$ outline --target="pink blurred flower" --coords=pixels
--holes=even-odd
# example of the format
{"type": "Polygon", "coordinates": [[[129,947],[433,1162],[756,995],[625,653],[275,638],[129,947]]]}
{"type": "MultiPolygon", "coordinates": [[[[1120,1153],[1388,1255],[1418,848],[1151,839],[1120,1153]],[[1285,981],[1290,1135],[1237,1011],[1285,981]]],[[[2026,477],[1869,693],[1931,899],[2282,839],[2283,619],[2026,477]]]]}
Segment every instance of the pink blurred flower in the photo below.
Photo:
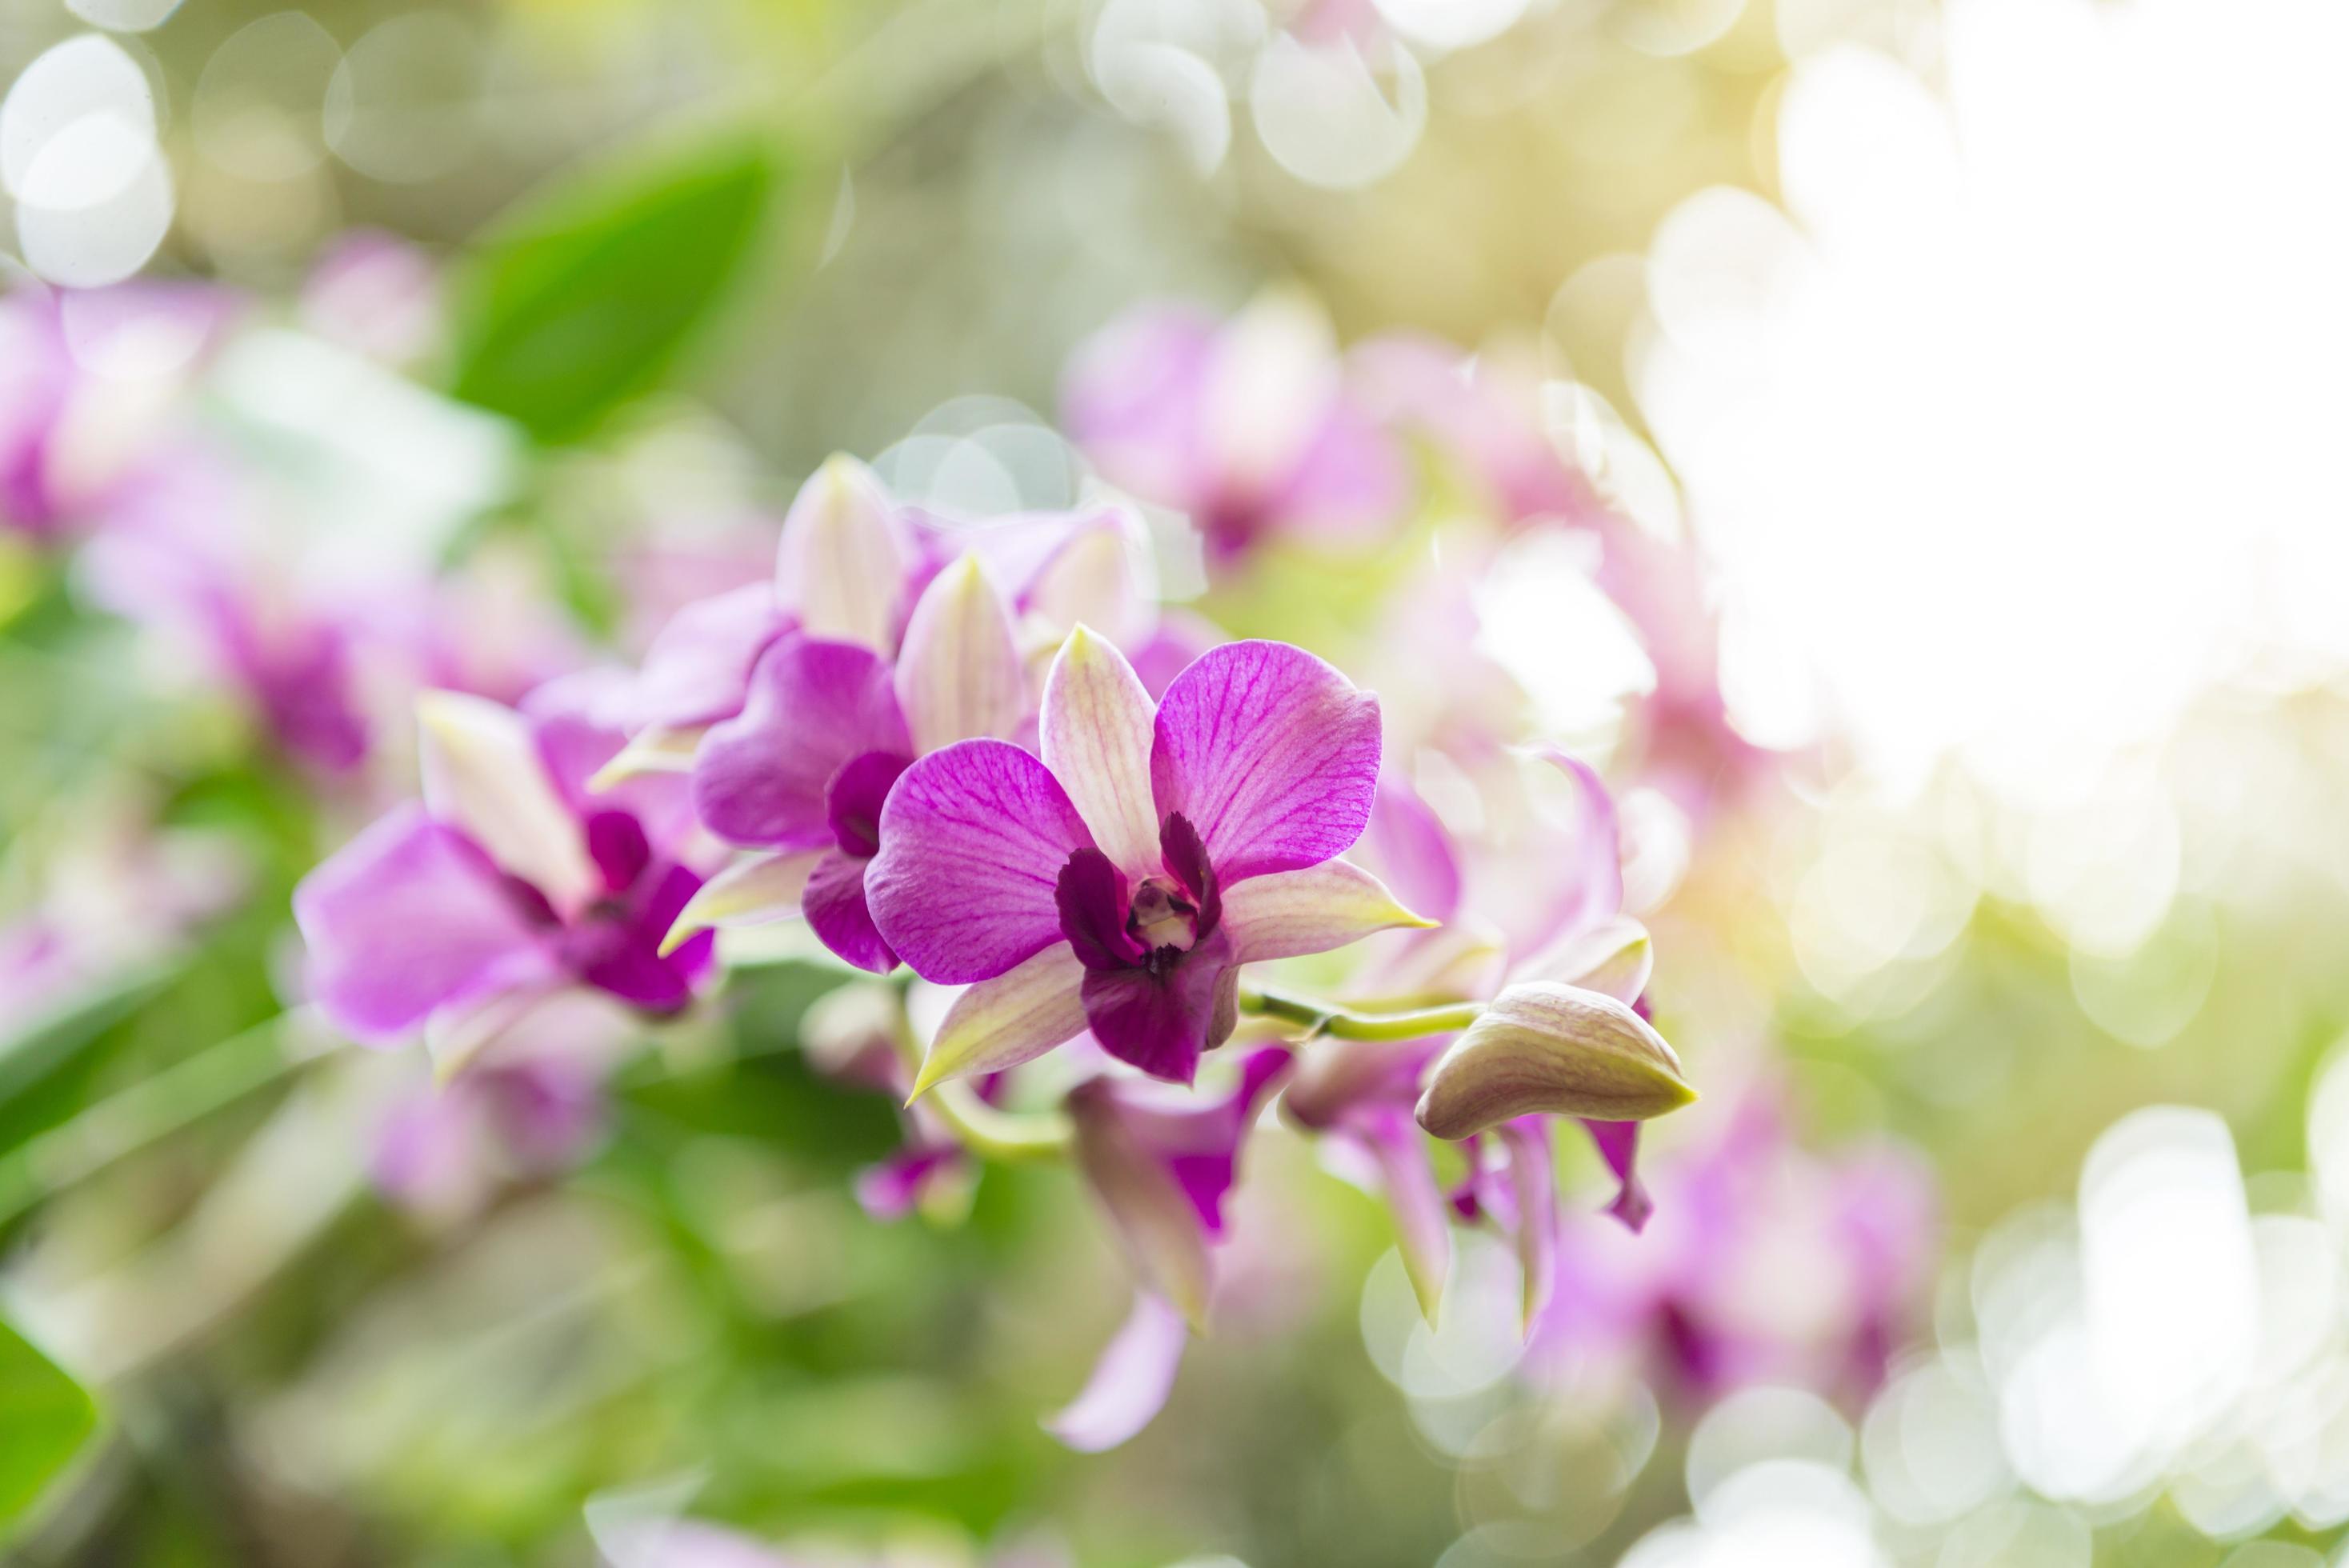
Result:
{"type": "Polygon", "coordinates": [[[1266,295],[1226,322],[1180,304],[1143,307],[1112,323],[1078,349],[1066,372],[1062,392],[1063,420],[1071,438],[1107,479],[1144,500],[1186,512],[1205,542],[1212,562],[1229,562],[1251,546],[1278,534],[1332,547],[1373,543],[1402,521],[1410,501],[1410,471],[1402,453],[1350,389],[1325,323],[1312,306],[1288,295],[1266,295]]]}

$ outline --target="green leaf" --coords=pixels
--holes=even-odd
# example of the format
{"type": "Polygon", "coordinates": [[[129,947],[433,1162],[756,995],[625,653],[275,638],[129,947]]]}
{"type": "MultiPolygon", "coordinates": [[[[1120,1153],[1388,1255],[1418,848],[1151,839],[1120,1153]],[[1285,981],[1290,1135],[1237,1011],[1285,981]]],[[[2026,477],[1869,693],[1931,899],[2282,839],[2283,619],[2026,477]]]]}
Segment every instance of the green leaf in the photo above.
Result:
{"type": "Polygon", "coordinates": [[[77,1455],[96,1426],[97,1409],[88,1393],[6,1325],[0,1322],[0,1432],[6,1436],[0,1443],[0,1532],[12,1527],[77,1455]]]}
{"type": "Polygon", "coordinates": [[[585,436],[614,407],[655,386],[707,323],[758,244],[785,172],[771,146],[737,133],[597,161],[562,173],[497,222],[453,279],[457,342],[452,392],[462,399],[512,418],[543,441],[559,443],[585,436]]]}

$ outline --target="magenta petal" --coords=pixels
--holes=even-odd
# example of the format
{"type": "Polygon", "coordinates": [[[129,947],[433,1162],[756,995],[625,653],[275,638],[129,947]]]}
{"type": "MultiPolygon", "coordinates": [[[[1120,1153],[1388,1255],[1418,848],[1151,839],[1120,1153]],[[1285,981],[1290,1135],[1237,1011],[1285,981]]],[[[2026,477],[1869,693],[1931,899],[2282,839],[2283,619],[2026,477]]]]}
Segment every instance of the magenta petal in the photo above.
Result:
{"type": "Polygon", "coordinates": [[[912,1212],[931,1181],[947,1167],[967,1158],[960,1147],[949,1144],[936,1147],[909,1146],[858,1173],[854,1189],[857,1202],[870,1218],[883,1222],[895,1222],[912,1212]]]}
{"type": "Polygon", "coordinates": [[[790,851],[833,843],[826,787],[843,764],[867,751],[910,755],[912,748],[885,662],[862,645],[793,636],[778,643],[759,658],[741,714],[711,728],[698,752],[692,778],[694,807],[709,830],[734,842],[790,851]]]}
{"type": "Polygon", "coordinates": [[[802,911],[811,929],[830,951],[849,964],[875,974],[886,974],[896,967],[898,959],[874,923],[866,900],[865,879],[869,860],[834,851],[819,861],[802,892],[802,911]]]}
{"type": "Polygon", "coordinates": [[[1161,816],[1181,811],[1195,826],[1215,870],[1226,884],[1269,872],[1316,866],[1351,847],[1369,820],[1379,770],[1381,726],[1377,701],[1315,655],[1286,644],[1248,640],[1211,649],[1172,682],[1158,710],[1153,759],[1153,792],[1161,816]]]}
{"type": "Polygon", "coordinates": [[[1083,1390],[1072,1403],[1043,1422],[1047,1429],[1069,1448],[1081,1452],[1101,1452],[1119,1446],[1143,1429],[1162,1408],[1172,1389],[1188,1336],[1183,1315],[1155,1295],[1138,1292],[1133,1311],[1105,1348],[1083,1390]]]}
{"type": "Polygon", "coordinates": [[[1080,963],[1090,972],[1117,972],[1135,967],[1143,954],[1126,929],[1128,913],[1123,877],[1106,855],[1096,849],[1082,849],[1072,853],[1057,880],[1055,892],[1061,930],[1080,963]]]}
{"type": "Polygon", "coordinates": [[[1192,308],[1175,306],[1140,309],[1110,325],[1077,349],[1061,388],[1063,421],[1071,438],[1112,482],[1154,501],[1188,510],[1202,500],[1220,477],[1210,469],[1202,423],[1208,369],[1217,332],[1213,319],[1192,308]]]}
{"type": "Polygon", "coordinates": [[[1407,908],[1430,919],[1449,923],[1457,913],[1462,891],[1462,874],[1450,836],[1435,814],[1403,779],[1390,769],[1380,779],[1365,841],[1371,852],[1365,863],[1376,870],[1407,908]]]}
{"type": "Polygon", "coordinates": [[[1295,469],[1265,510],[1290,527],[1338,543],[1360,541],[1399,518],[1408,495],[1408,471],[1392,439],[1358,409],[1341,401],[1332,406],[1325,421],[1310,438],[1295,469]]]}
{"type": "Polygon", "coordinates": [[[596,866],[607,892],[617,896],[631,888],[651,861],[651,848],[642,827],[634,816],[625,811],[605,810],[588,817],[584,827],[588,855],[596,866]]]}
{"type": "Polygon", "coordinates": [[[638,674],[626,691],[614,695],[604,716],[613,725],[630,732],[651,727],[689,727],[714,722],[739,713],[746,699],[754,664],[788,624],[769,583],[761,582],[696,602],[679,609],[649,645],[638,674]]]}
{"type": "Polygon", "coordinates": [[[879,932],[903,960],[925,978],[937,984],[968,984],[998,976],[1062,938],[1055,889],[1061,869],[1075,850],[1093,847],[1090,834],[1061,785],[1038,758],[1004,741],[978,739],[958,743],[916,761],[890,791],[881,817],[881,847],[865,874],[866,896],[879,932]]]}
{"type": "Polygon", "coordinates": [[[1218,934],[1185,954],[1162,974],[1141,968],[1087,972],[1081,993],[1087,1020],[1096,1039],[1109,1054],[1154,1077],[1187,1085],[1195,1078],[1199,1055],[1227,1039],[1237,1020],[1237,967],[1228,964],[1229,944],[1218,934]]]}
{"type": "Polygon", "coordinates": [[[1527,952],[1539,948],[1559,934],[1593,926],[1620,912],[1623,899],[1619,824],[1612,795],[1592,768],[1556,748],[1543,748],[1538,758],[1564,773],[1571,788],[1568,821],[1547,833],[1554,846],[1542,851],[1557,869],[1552,880],[1553,895],[1537,911],[1536,923],[1528,931],[1512,933],[1515,945],[1527,952]]]}
{"type": "Polygon", "coordinates": [[[1636,1171],[1640,1124],[1635,1121],[1621,1122],[1585,1119],[1581,1122],[1619,1183],[1618,1195],[1607,1211],[1633,1233],[1641,1232],[1653,1211],[1652,1201],[1636,1171]]]}
{"type": "Polygon", "coordinates": [[[335,1025],[361,1040],[386,1044],[418,1029],[434,1010],[537,977],[552,967],[551,955],[507,889],[505,879],[471,841],[409,805],[378,821],[306,877],[293,895],[295,915],[309,949],[312,995],[335,1025]]]}
{"type": "Polygon", "coordinates": [[[594,919],[565,933],[564,951],[581,980],[646,1011],[663,1014],[679,1011],[691,1000],[694,980],[708,967],[715,934],[705,930],[665,957],[658,954],[658,945],[699,884],[699,879],[685,868],[671,866],[639,908],[623,919],[594,919]]]}
{"type": "Polygon", "coordinates": [[[892,752],[875,751],[863,753],[843,765],[826,786],[826,820],[841,852],[861,858],[868,858],[878,849],[879,818],[890,789],[912,761],[909,756],[892,752]]]}
{"type": "Polygon", "coordinates": [[[1226,1232],[1223,1202],[1235,1182],[1240,1148],[1269,1094],[1289,1070],[1293,1060],[1288,1049],[1268,1046],[1250,1054],[1242,1064],[1240,1081],[1224,1100],[1189,1115],[1192,1135],[1168,1148],[1167,1168],[1197,1212],[1205,1233],[1213,1241],[1221,1241],[1226,1232]]]}

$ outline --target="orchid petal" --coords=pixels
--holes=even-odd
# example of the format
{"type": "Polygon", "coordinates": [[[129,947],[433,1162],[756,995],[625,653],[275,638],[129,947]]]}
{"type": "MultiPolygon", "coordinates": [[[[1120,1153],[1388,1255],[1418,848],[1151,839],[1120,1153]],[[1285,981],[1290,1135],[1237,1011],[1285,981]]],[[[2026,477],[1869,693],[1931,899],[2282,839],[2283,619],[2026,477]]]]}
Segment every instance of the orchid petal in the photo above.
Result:
{"type": "Polygon", "coordinates": [[[1219,934],[1182,956],[1170,970],[1161,975],[1143,968],[1089,969],[1082,985],[1082,1002],[1091,1030],[1105,1052],[1154,1078],[1186,1085],[1193,1080],[1199,1057],[1229,1038],[1237,1021],[1237,966],[1230,962],[1227,940],[1219,934]]]}
{"type": "Polygon", "coordinates": [[[1282,1113],[1298,1127],[1315,1132],[1330,1130],[1355,1110],[1410,1105],[1417,1097],[1421,1074],[1440,1047],[1429,1039],[1389,1040],[1339,1040],[1325,1038],[1303,1047],[1295,1074],[1283,1092],[1282,1113]]]}
{"type": "Polygon", "coordinates": [[[686,867],[672,864],[662,873],[650,896],[623,922],[600,923],[573,934],[588,939],[568,947],[565,954],[579,979],[645,1012],[665,1015],[680,1011],[691,1002],[696,983],[708,969],[714,949],[714,937],[708,932],[689,938],[666,955],[661,951],[663,940],[700,885],[700,879],[686,867]]]}
{"type": "Polygon", "coordinates": [[[1179,811],[1191,818],[1226,887],[1246,878],[1312,866],[1343,852],[1360,838],[1369,820],[1380,766],[1379,704],[1324,661],[1289,645],[1249,640],[1212,648],[1174,680],[1157,713],[1152,763],[1153,793],[1159,816],[1179,811]]]}
{"type": "Polygon", "coordinates": [[[845,455],[834,455],[804,483],[786,516],[779,546],[776,594],[781,603],[796,613],[801,628],[811,636],[854,643],[885,655],[894,650],[898,610],[915,548],[895,503],[876,476],[864,464],[845,455]]]}
{"type": "Polygon", "coordinates": [[[1328,401],[1321,422],[1307,438],[1284,481],[1265,504],[1266,513],[1299,533],[1334,546],[1361,544],[1401,516],[1409,492],[1410,474],[1401,452],[1386,431],[1345,399],[1328,401]]]}
{"type": "Polygon", "coordinates": [[[503,871],[531,883],[559,912],[569,913],[600,892],[603,880],[586,851],[579,822],[547,774],[532,727],[520,713],[481,697],[449,691],[427,691],[417,699],[424,800],[433,818],[460,830],[503,871]]]}
{"type": "Polygon", "coordinates": [[[1048,629],[1056,640],[1080,624],[1096,627],[1114,643],[1148,633],[1155,607],[1136,562],[1145,533],[1140,519],[1127,506],[1103,508],[1076,525],[1031,573],[1017,597],[1022,618],[1048,629]]]}
{"type": "Polygon", "coordinates": [[[1611,1121],[1584,1119],[1582,1124],[1618,1182],[1618,1191],[1607,1212],[1635,1234],[1641,1231],[1653,1212],[1654,1202],[1636,1171],[1641,1124],[1636,1121],[1611,1121]]]}
{"type": "Polygon", "coordinates": [[[542,980],[438,1009],[424,1022],[423,1041],[436,1086],[447,1086],[506,1034],[546,1001],[555,989],[559,979],[551,970],[542,980]]]}
{"type": "Polygon", "coordinates": [[[816,849],[784,854],[750,854],[739,860],[703,882],[664,938],[659,950],[664,957],[699,932],[775,922],[798,916],[807,882],[818,861],[832,851],[816,849]]]}
{"type": "Polygon", "coordinates": [[[1171,1392],[1190,1333],[1182,1315],[1156,1295],[1145,1291],[1137,1293],[1133,1310],[1104,1349],[1081,1393],[1068,1406],[1043,1421],[1044,1428],[1067,1447],[1080,1452],[1101,1452],[1118,1447],[1143,1429],[1159,1414],[1171,1392]]]}
{"type": "Polygon", "coordinates": [[[1080,994],[1085,972],[1064,943],[1046,948],[1003,974],[968,987],[950,1006],[920,1066],[911,1095],[916,1098],[941,1081],[1011,1068],[1040,1056],[1084,1032],[1086,1018],[1080,994]]]}
{"type": "Polygon", "coordinates": [[[1204,1323],[1212,1281],[1208,1238],[1199,1212],[1166,1165],[1125,1126],[1123,1114],[1106,1080],[1094,1079],[1071,1093],[1068,1103],[1076,1135],[1076,1162],[1103,1206],[1143,1284],[1169,1301],[1195,1328],[1204,1323]]]}
{"type": "Polygon", "coordinates": [[[1535,1118],[1505,1123],[1497,1130],[1499,1141],[1506,1156],[1508,1179],[1516,1212],[1514,1239],[1521,1271],[1521,1330],[1529,1336],[1555,1285],[1557,1246],[1557,1211],[1555,1172],[1547,1125],[1535,1118]]]}
{"type": "MultiPolygon", "coordinates": [[[[1557,851],[1563,872],[1553,881],[1557,894],[1538,914],[1533,928],[1515,933],[1521,948],[1537,948],[1567,932],[1612,917],[1621,912],[1624,894],[1620,829],[1617,808],[1604,781],[1591,767],[1554,748],[1539,748],[1530,757],[1564,776],[1568,788],[1563,830],[1568,841],[1557,851]]],[[[1543,778],[1542,769],[1535,769],[1532,775],[1543,778]]]]}
{"type": "Polygon", "coordinates": [[[770,584],[759,582],[696,601],[679,609],[653,638],[634,680],[608,699],[601,717],[616,727],[632,732],[652,729],[695,730],[740,710],[755,661],[789,624],[770,584]]]}
{"type": "Polygon", "coordinates": [[[1040,748],[1045,764],[1062,783],[1102,851],[1129,877],[1139,879],[1158,871],[1161,816],[1154,799],[1151,773],[1155,707],[1120,650],[1080,624],[1069,633],[1046,678],[1040,722],[1040,748]]]}
{"type": "Polygon", "coordinates": [[[712,727],[701,744],[691,779],[694,808],[709,829],[730,841],[792,851],[833,843],[826,788],[845,763],[869,751],[909,755],[912,748],[885,661],[857,644],[792,635],[779,642],[759,659],[741,714],[712,727]]]}
{"type": "Polygon", "coordinates": [[[1529,960],[1515,974],[1516,979],[1549,981],[1609,995],[1629,1006],[1645,991],[1652,969],[1653,954],[1649,934],[1643,925],[1628,916],[1617,916],[1596,926],[1568,934],[1529,960]]]}
{"type": "Polygon", "coordinates": [[[1145,308],[1124,315],[1091,337],[1071,356],[1062,391],[1063,426],[1110,481],[1160,504],[1188,509],[1203,500],[1220,477],[1210,470],[1202,436],[1203,390],[1216,343],[1216,323],[1202,311],[1179,306],[1145,308]]]}
{"type": "Polygon", "coordinates": [[[354,1037],[374,1045],[396,1042],[412,1034],[439,1010],[466,1006],[506,989],[544,980],[554,972],[553,960],[493,864],[471,841],[411,804],[377,821],[307,876],[293,894],[294,913],[308,948],[312,995],[331,1022],[354,1037]]]}
{"type": "Polygon", "coordinates": [[[1451,1247],[1447,1205],[1418,1130],[1399,1109],[1361,1119],[1351,1130],[1375,1160],[1396,1230],[1397,1249],[1423,1315],[1432,1326],[1437,1318],[1450,1264],[1451,1247]]]}
{"type": "Polygon", "coordinates": [[[1695,1099],[1671,1047],[1637,1014],[1612,997],[1553,983],[1537,982],[1510,985],[1448,1048],[1433,1068],[1416,1111],[1421,1126],[1435,1136],[1456,1140],[1523,1114],[1555,1113],[1620,1120],[1646,1119],[1675,1110],[1695,1099]]]}
{"type": "Polygon", "coordinates": [[[1072,851],[1092,844],[1082,820],[1055,777],[1036,758],[1003,741],[976,738],[919,758],[895,783],[882,811],[879,851],[866,874],[866,895],[879,930],[890,945],[924,978],[941,984],[964,984],[992,978],[1062,939],[1056,893],[1059,874],[1072,851]]]}
{"type": "Polygon", "coordinates": [[[967,553],[934,578],[912,610],[895,667],[895,687],[916,752],[933,751],[957,740],[980,737],[1011,738],[1025,718],[1028,688],[1008,609],[974,554],[967,553]]]}
{"type": "Polygon", "coordinates": [[[1365,838],[1366,856],[1413,905],[1439,922],[1450,921],[1459,907],[1463,874],[1448,831],[1418,793],[1391,769],[1381,778],[1365,838]]]}
{"type": "Polygon", "coordinates": [[[1340,390],[1340,376],[1331,324],[1318,302],[1296,288],[1267,289],[1222,326],[1202,381],[1200,413],[1205,456],[1225,486],[1247,493],[1269,493],[1295,470],[1310,448],[1340,390]]]}
{"type": "Polygon", "coordinates": [[[641,731],[587,779],[588,789],[601,793],[635,779],[649,775],[689,773],[705,728],[654,727],[641,731]]]}
{"type": "Polygon", "coordinates": [[[885,974],[897,967],[897,958],[873,923],[864,885],[869,860],[835,851],[819,859],[803,893],[803,912],[810,928],[832,953],[851,965],[872,973],[885,974]]]}
{"type": "Polygon", "coordinates": [[[1229,934],[1237,962],[1265,961],[1328,952],[1380,931],[1398,927],[1429,929],[1437,924],[1403,908],[1376,877],[1343,861],[1330,861],[1317,866],[1253,878],[1229,889],[1224,896],[1223,927],[1229,934]]]}

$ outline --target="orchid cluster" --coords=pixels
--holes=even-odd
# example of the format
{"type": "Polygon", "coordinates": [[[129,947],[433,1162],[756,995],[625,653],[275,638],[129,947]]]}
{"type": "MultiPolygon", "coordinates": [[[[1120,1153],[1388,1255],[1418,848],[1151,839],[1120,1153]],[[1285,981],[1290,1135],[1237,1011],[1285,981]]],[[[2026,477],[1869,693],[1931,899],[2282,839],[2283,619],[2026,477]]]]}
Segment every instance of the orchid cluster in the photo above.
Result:
{"type": "MultiPolygon", "coordinates": [[[[1613,1213],[1636,1229],[1647,1208],[1633,1169],[1638,1124],[1694,1098],[1643,1001],[1651,960],[1645,930],[1624,913],[1613,802],[1594,770],[1554,750],[1527,761],[1567,785],[1576,814],[1511,846],[1517,882],[1537,867],[1540,910],[1505,936],[1477,908],[1469,856],[1410,788],[1378,699],[1316,654],[1278,640],[1213,640],[1143,596],[1141,514],[1123,501],[975,522],[899,503],[869,468],[843,455],[809,479],[780,528],[774,575],[680,609],[636,670],[564,678],[508,708],[475,696],[429,694],[420,708],[423,802],[396,810],[320,867],[295,896],[318,1006],[354,1037],[382,1044],[421,1037],[451,1088],[503,1071],[487,1108],[568,1104],[512,1092],[515,1026],[544,1006],[585,995],[651,1021],[676,1016],[709,987],[730,949],[797,921],[828,963],[904,983],[852,985],[808,1031],[811,1055],[837,1073],[905,1098],[906,1147],[861,1187],[874,1212],[903,1213],[989,1159],[1067,1158],[1092,1191],[1131,1261],[1140,1300],[1086,1394],[1054,1426],[1073,1447],[1105,1448],[1140,1429],[1164,1396],[1187,1332],[1205,1326],[1243,1149],[1275,1102],[1290,1128],[1371,1156],[1428,1312],[1436,1311],[1450,1222],[1497,1223],[1517,1240],[1529,1330],[1553,1292],[1559,1220],[1550,1119],[1583,1117],[1620,1182],[1613,1213]],[[1343,983],[1325,996],[1287,981],[1299,965],[1343,983]]],[[[1215,551],[1236,561],[1258,515],[1291,515],[1314,481],[1257,471],[1197,491],[1215,551]]],[[[1395,437],[1334,410],[1302,464],[1359,478],[1358,442],[1395,437]]]]}
{"type": "Polygon", "coordinates": [[[431,263],[398,241],[362,232],[326,253],[295,306],[282,313],[217,284],[132,283],[82,292],[20,284],[0,297],[0,540],[57,562],[83,599],[142,628],[171,666],[238,702],[272,748],[326,783],[347,782],[405,729],[397,716],[418,688],[454,688],[512,699],[581,661],[573,628],[520,578],[486,568],[445,574],[440,558],[458,529],[509,486],[515,456],[502,428],[404,378],[437,328],[431,263]]]}

